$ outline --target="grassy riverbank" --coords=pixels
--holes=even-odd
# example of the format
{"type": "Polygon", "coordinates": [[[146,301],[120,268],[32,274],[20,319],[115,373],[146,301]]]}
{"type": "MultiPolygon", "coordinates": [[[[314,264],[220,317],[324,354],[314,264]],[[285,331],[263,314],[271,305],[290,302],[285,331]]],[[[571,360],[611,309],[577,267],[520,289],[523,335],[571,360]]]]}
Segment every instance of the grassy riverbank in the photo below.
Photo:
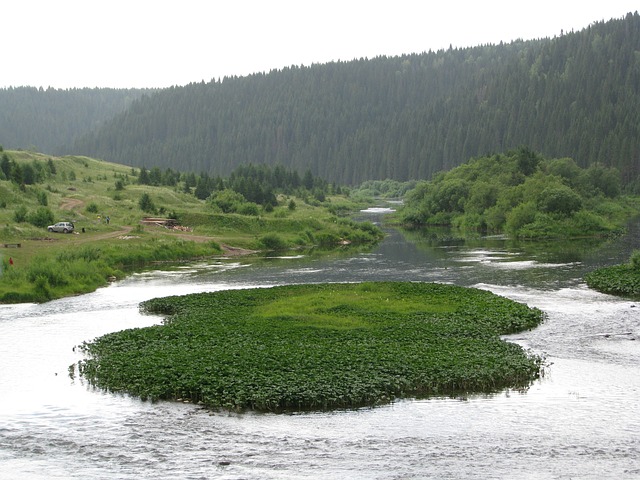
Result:
{"type": "Polygon", "coordinates": [[[246,290],[236,290],[156,299],[143,303],[142,308],[149,313],[168,315],[162,325],[108,334],[82,347],[89,357],[79,363],[79,373],[97,387],[115,392],[126,392],[144,399],[180,399],[200,403],[212,409],[275,411],[348,408],[376,405],[404,397],[426,397],[497,391],[506,388],[525,388],[540,375],[542,360],[499,338],[503,335],[533,328],[543,320],[542,312],[485,291],[440,284],[383,282],[378,283],[302,285],[246,290]]]}
{"type": "Polygon", "coordinates": [[[319,200],[302,188],[295,193],[277,195],[276,204],[266,208],[234,198],[240,212],[224,212],[213,202],[198,199],[181,179],[173,187],[138,184],[139,171],[126,166],[83,157],[53,157],[37,153],[20,151],[3,153],[9,158],[12,175],[24,179],[27,171],[37,178],[23,184],[0,176],[0,303],[37,302],[93,291],[113,278],[121,278],[129,272],[159,262],[182,261],[241,252],[279,250],[298,248],[333,249],[356,245],[371,245],[382,239],[382,231],[370,223],[357,223],[339,215],[362,207],[343,195],[331,195],[319,200]],[[72,221],[77,229],[73,234],[49,233],[46,226],[58,221],[72,221]],[[145,217],[171,218],[176,227],[169,229],[160,222],[141,223],[145,217]]]}

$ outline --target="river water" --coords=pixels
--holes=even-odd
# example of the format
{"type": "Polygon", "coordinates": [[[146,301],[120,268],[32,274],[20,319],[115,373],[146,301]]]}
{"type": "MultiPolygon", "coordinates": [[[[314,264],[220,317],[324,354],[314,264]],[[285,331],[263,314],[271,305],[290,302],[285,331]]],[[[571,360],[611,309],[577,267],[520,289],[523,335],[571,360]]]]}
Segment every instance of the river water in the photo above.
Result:
{"type": "Polygon", "coordinates": [[[0,479],[234,479],[347,478],[360,479],[511,479],[563,479],[640,478],[640,304],[590,291],[580,278],[593,267],[626,261],[632,249],[638,248],[638,225],[633,223],[627,236],[598,245],[585,242],[540,246],[512,243],[497,237],[463,241],[423,233],[403,234],[395,230],[373,251],[321,257],[302,255],[273,258],[230,259],[160,271],[137,274],[94,293],[45,303],[0,306],[0,479]],[[151,403],[98,391],[67,375],[68,366],[82,358],[73,347],[104,333],[158,323],[159,318],[138,313],[138,302],[158,296],[292,283],[360,281],[364,280],[436,281],[483,288],[541,309],[549,315],[545,323],[533,331],[512,336],[507,339],[546,356],[549,364],[544,377],[525,391],[451,399],[405,400],[372,409],[287,415],[212,413],[193,405],[167,402],[151,403]]]}

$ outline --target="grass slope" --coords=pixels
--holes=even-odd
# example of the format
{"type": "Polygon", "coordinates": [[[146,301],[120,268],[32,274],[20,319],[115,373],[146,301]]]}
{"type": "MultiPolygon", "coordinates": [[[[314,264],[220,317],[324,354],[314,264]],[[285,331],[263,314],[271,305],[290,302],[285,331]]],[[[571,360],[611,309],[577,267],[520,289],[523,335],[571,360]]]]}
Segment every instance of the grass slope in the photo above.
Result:
{"type": "Polygon", "coordinates": [[[133,269],[159,261],[179,261],[224,254],[226,245],[234,246],[233,251],[283,249],[302,246],[334,248],[344,240],[353,244],[373,244],[381,238],[381,231],[371,224],[359,224],[329,213],[338,206],[355,208],[355,204],[344,198],[335,197],[320,205],[311,205],[296,197],[296,209],[288,208],[291,197],[280,197],[280,204],[270,212],[260,211],[258,216],[216,213],[210,204],[184,192],[183,185],[168,187],[137,185],[136,172],[130,167],[83,157],[54,157],[32,152],[5,152],[20,166],[29,165],[44,173],[45,179],[36,184],[19,185],[14,182],[0,179],[0,303],[39,302],[74,294],[89,292],[107,283],[110,277],[120,278],[133,269]],[[46,226],[36,226],[28,220],[43,210],[51,212],[53,221],[73,221],[76,227],[76,234],[66,235],[47,232],[46,226]],[[170,230],[156,226],[142,225],[141,221],[145,216],[176,217],[185,230],[170,230]],[[146,193],[155,207],[154,213],[141,210],[140,200],[146,193]],[[22,248],[3,248],[4,244],[20,244],[22,248]],[[55,173],[49,171],[52,163],[55,173]]]}

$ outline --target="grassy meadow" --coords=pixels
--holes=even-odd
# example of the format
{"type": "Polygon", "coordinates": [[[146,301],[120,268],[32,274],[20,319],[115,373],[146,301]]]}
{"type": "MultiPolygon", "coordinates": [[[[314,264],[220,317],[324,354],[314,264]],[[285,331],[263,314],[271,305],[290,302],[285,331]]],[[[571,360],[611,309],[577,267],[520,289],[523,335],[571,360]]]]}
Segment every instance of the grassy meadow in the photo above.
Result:
{"type": "Polygon", "coordinates": [[[0,178],[0,303],[39,302],[74,294],[90,292],[114,278],[120,278],[132,270],[158,262],[182,261],[244,251],[281,250],[300,247],[333,248],[346,245],[373,244],[381,238],[381,231],[371,224],[359,224],[330,212],[356,209],[357,205],[343,196],[329,197],[322,203],[292,196],[279,196],[277,206],[247,215],[220,212],[209,203],[187,193],[181,183],[173,187],[142,185],[137,182],[137,170],[126,166],[78,156],[57,157],[26,151],[4,152],[17,166],[37,173],[41,180],[27,184],[0,178]],[[157,225],[140,223],[144,217],[175,218],[180,229],[168,229],[157,225]],[[45,226],[60,221],[74,222],[76,231],[72,234],[50,233],[45,226]]]}

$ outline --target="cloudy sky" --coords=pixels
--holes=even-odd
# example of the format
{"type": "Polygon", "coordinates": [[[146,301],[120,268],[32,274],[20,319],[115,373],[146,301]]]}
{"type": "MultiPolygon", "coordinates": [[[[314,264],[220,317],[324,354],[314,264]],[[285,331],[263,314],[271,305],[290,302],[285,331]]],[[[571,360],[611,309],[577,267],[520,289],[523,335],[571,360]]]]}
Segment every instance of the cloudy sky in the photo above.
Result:
{"type": "Polygon", "coordinates": [[[596,21],[620,18],[639,9],[637,0],[584,1],[544,0],[521,2],[510,0],[391,0],[180,0],[17,0],[4,3],[0,12],[0,87],[28,85],[47,88],[102,87],[126,88],[139,87],[164,87],[271,70],[293,65],[305,65],[386,55],[391,56],[452,47],[466,47],[503,41],[559,36],[562,31],[581,30],[596,21]]]}

